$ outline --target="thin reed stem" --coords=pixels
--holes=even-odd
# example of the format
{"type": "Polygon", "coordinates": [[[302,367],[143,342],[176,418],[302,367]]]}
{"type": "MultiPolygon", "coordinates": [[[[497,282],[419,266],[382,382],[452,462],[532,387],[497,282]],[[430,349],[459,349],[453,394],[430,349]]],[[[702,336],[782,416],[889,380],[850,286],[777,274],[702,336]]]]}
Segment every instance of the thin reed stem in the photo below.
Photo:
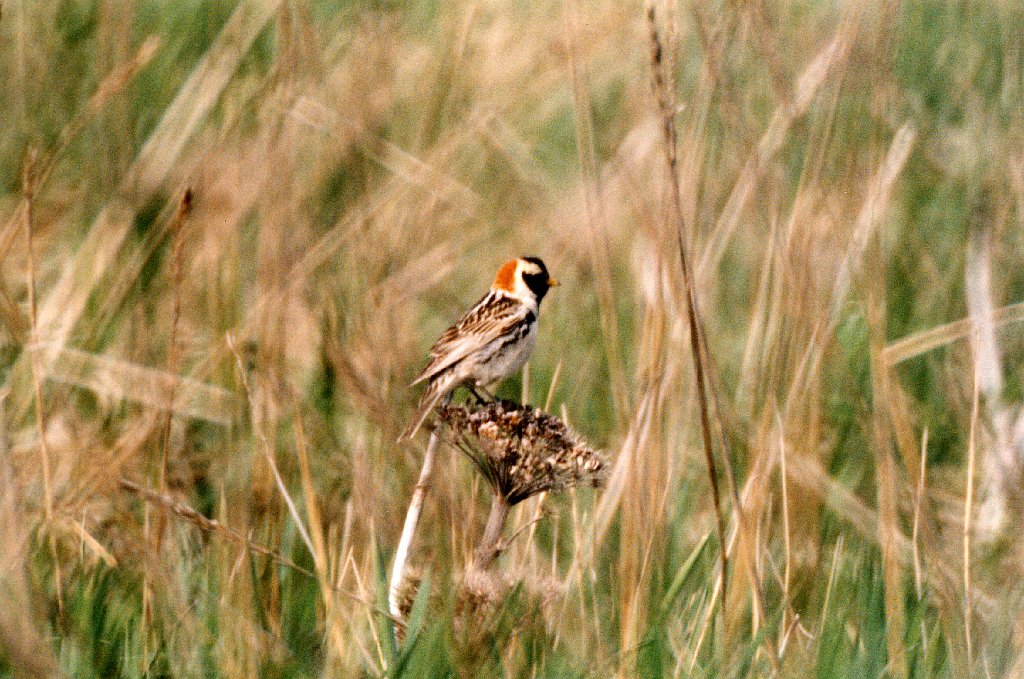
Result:
{"type": "MultiPolygon", "coordinates": [[[[167,373],[172,377],[167,392],[167,401],[161,437],[161,453],[157,482],[159,493],[167,493],[167,476],[173,415],[178,383],[177,374],[179,359],[177,340],[181,309],[181,291],[184,263],[184,223],[191,209],[191,190],[187,188],[170,222],[173,241],[172,286],[173,303],[172,322],[166,365],[167,373]]],[[[160,554],[167,517],[162,513],[156,516],[155,536],[151,534],[150,512],[148,504],[144,511],[143,533],[146,540],[154,539],[155,553],[160,554]]],[[[153,618],[153,592],[148,565],[144,570],[142,608],[144,625],[148,628],[153,618]]],[[[149,656],[150,637],[148,633],[144,639],[143,660],[149,656]]]]}
{"type": "MultiPolygon", "coordinates": [[[[912,554],[914,573],[915,593],[919,603],[923,602],[923,568],[920,555],[919,538],[920,521],[925,489],[927,458],[928,437],[929,433],[927,427],[923,430],[921,446],[919,475],[914,498],[914,508],[912,532],[912,554]]],[[[927,650],[927,639],[925,622],[922,618],[921,623],[922,646],[927,650]]]]}
{"type": "Polygon", "coordinates": [[[683,210],[677,175],[676,133],[673,109],[665,76],[663,62],[664,52],[658,30],[654,6],[648,5],[647,12],[650,30],[651,52],[651,64],[655,92],[662,118],[663,148],[668,174],[672,200],[673,214],[676,224],[675,232],[683,279],[687,318],[690,329],[689,335],[694,364],[694,379],[699,407],[703,447],[710,481],[720,547],[720,559],[723,587],[722,606],[725,611],[724,587],[728,561],[725,540],[725,523],[721,503],[716,465],[714,458],[703,358],[700,345],[700,331],[687,248],[684,235],[685,227],[683,210]]]}
{"type": "MultiPolygon", "coordinates": [[[[685,237],[686,225],[678,178],[677,137],[673,99],[666,76],[664,62],[664,49],[660,38],[654,6],[649,4],[646,11],[650,32],[651,54],[650,60],[656,96],[660,110],[664,142],[662,146],[669,180],[677,247],[682,271],[691,349],[693,355],[695,389],[699,406],[702,438],[714,506],[719,537],[722,591],[721,606],[725,613],[728,556],[725,541],[725,523],[718,486],[718,479],[714,456],[710,417],[709,392],[713,393],[711,376],[706,373],[705,360],[711,353],[704,354],[706,344],[694,290],[694,281],[685,237]]],[[[748,568],[755,618],[765,620],[765,604],[753,559],[742,559],[748,568]]],[[[738,533],[745,540],[748,534],[737,484],[731,474],[730,487],[737,519],[738,533]]],[[[779,671],[778,659],[774,644],[767,635],[764,641],[769,661],[776,675],[779,671]]],[[[722,446],[726,445],[724,434],[719,429],[718,433],[722,446]]],[[[721,416],[716,405],[717,425],[721,425],[721,416]]]]}
{"type": "MultiPolygon", "coordinates": [[[[171,381],[168,391],[166,412],[164,417],[161,448],[161,457],[158,480],[158,488],[161,493],[167,492],[166,479],[169,460],[171,431],[178,380],[176,378],[180,360],[180,352],[177,346],[181,312],[181,293],[184,265],[185,222],[191,210],[192,200],[192,190],[187,188],[180,201],[172,221],[173,255],[172,273],[173,297],[172,321],[166,365],[168,374],[176,377],[171,381]]],[[[164,523],[162,519],[158,522],[156,534],[156,550],[160,549],[163,537],[164,523]]]]}
{"type": "MultiPolygon", "coordinates": [[[[42,369],[39,363],[39,352],[41,345],[38,332],[37,309],[35,289],[35,271],[33,238],[34,226],[34,204],[36,181],[35,169],[36,159],[36,151],[30,148],[26,157],[22,175],[24,229],[27,254],[26,284],[28,293],[30,324],[29,350],[32,380],[35,400],[35,416],[38,435],[44,499],[44,521],[48,531],[53,518],[53,497],[50,458],[46,435],[46,419],[41,382],[42,369]]],[[[54,569],[54,581],[58,607],[62,608],[62,582],[60,565],[57,555],[55,538],[51,535],[47,538],[54,569]]]]}
{"type": "Polygon", "coordinates": [[[971,561],[972,527],[974,488],[974,476],[976,452],[976,431],[979,413],[979,370],[975,365],[973,383],[968,446],[968,459],[964,505],[963,552],[964,612],[964,628],[968,666],[973,665],[972,620],[972,594],[971,561]]]}
{"type": "MultiPolygon", "coordinates": [[[[779,430],[780,477],[781,481],[782,503],[783,533],[785,553],[785,559],[783,589],[783,599],[787,606],[787,611],[790,604],[790,590],[792,559],[791,532],[790,525],[786,442],[781,417],[776,410],[776,419],[779,430]]],[[[784,614],[781,624],[784,629],[786,624],[784,614]]]]}

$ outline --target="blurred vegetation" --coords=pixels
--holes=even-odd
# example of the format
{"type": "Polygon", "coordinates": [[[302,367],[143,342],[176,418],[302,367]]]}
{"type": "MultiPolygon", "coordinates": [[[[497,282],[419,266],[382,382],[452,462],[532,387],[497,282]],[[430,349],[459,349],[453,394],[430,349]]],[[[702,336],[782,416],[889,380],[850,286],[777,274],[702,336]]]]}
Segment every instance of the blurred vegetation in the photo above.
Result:
{"type": "Polygon", "coordinates": [[[1011,677],[1024,675],[1019,482],[1021,363],[1024,280],[1024,5],[1013,0],[868,2],[685,2],[654,5],[676,111],[683,225],[710,362],[717,463],[731,555],[723,602],[715,516],[701,441],[684,291],[652,71],[646,7],[617,1],[427,2],[13,0],[0,4],[0,676],[765,677],[1011,677]],[[394,443],[419,393],[409,387],[432,341],[483,293],[500,263],[519,254],[540,255],[563,285],[544,300],[538,346],[526,375],[505,382],[497,394],[552,407],[612,460],[608,488],[524,501],[510,518],[519,533],[500,560],[508,588],[479,610],[467,603],[463,570],[486,520],[487,491],[458,452],[443,450],[411,561],[425,582],[398,637],[387,615],[386,573],[422,456],[422,443],[394,443]],[[160,495],[147,501],[121,479],[160,495]],[[728,488],[742,497],[742,521],[728,488]]]}

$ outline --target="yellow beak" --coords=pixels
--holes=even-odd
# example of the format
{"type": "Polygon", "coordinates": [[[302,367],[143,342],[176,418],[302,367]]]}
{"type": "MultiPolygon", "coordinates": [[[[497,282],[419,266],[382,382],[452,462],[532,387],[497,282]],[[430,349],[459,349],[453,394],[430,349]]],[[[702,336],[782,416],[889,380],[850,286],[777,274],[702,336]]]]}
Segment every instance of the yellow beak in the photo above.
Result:
{"type": "Polygon", "coordinates": [[[548,277],[550,278],[547,281],[547,285],[550,287],[556,287],[560,285],[559,281],[557,279],[548,277]]]}

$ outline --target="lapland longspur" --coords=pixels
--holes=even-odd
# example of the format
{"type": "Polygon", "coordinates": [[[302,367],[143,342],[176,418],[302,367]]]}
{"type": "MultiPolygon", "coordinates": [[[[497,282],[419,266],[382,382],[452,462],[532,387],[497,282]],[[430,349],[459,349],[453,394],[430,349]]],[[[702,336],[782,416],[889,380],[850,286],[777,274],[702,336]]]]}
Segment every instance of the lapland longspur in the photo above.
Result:
{"type": "Polygon", "coordinates": [[[550,288],[558,285],[558,281],[551,277],[543,261],[535,257],[523,257],[506,262],[499,270],[489,291],[475,306],[444,332],[431,349],[427,366],[412,384],[428,383],[411,422],[399,439],[411,438],[418,430],[436,404],[460,386],[485,388],[510,376],[523,367],[536,342],[539,304],[550,288]]]}

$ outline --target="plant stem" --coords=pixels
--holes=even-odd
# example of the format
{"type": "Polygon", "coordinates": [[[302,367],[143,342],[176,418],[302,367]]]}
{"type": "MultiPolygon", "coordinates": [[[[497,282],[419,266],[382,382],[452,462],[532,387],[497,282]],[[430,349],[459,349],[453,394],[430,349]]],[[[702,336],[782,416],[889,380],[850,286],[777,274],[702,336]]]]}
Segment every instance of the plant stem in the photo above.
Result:
{"type": "Polygon", "coordinates": [[[48,533],[47,539],[54,568],[54,586],[59,610],[63,608],[62,583],[61,570],[56,548],[56,542],[49,525],[53,519],[53,495],[49,453],[46,435],[47,425],[41,384],[43,369],[39,362],[41,347],[37,315],[33,235],[33,209],[37,178],[35,173],[36,153],[34,149],[29,149],[22,175],[22,185],[24,209],[24,225],[27,255],[26,284],[28,295],[30,330],[28,348],[35,401],[35,409],[43,487],[44,524],[48,533]]]}
{"type": "Polygon", "coordinates": [[[973,489],[976,452],[975,443],[979,409],[979,369],[977,365],[977,357],[975,357],[974,376],[970,425],[969,424],[968,457],[964,506],[963,533],[963,571],[964,593],[964,630],[966,645],[968,667],[972,667],[973,661],[972,628],[972,592],[971,569],[971,544],[974,488],[973,489]]]}
{"type": "Polygon", "coordinates": [[[499,495],[495,495],[492,502],[485,530],[475,554],[476,561],[475,566],[480,570],[487,570],[494,562],[502,550],[501,542],[504,526],[511,508],[507,500],[499,495]]]}
{"type": "MultiPolygon", "coordinates": [[[[191,211],[192,195],[191,189],[186,189],[171,222],[174,255],[173,260],[172,290],[173,304],[171,331],[166,364],[168,374],[176,376],[181,353],[178,348],[178,335],[181,313],[181,290],[183,282],[185,236],[184,231],[185,221],[191,211]]],[[[169,460],[172,424],[178,381],[176,377],[169,385],[167,396],[167,405],[161,438],[161,458],[158,479],[158,489],[162,494],[167,492],[166,478],[169,460]]],[[[161,547],[165,523],[163,513],[158,518],[155,543],[158,553],[161,547]]]]}
{"type": "MultiPolygon", "coordinates": [[[[692,275],[684,232],[686,227],[678,179],[676,147],[677,141],[674,114],[674,105],[664,71],[664,49],[659,34],[653,5],[648,5],[647,16],[650,32],[651,54],[651,68],[654,81],[654,89],[662,120],[663,148],[671,192],[676,241],[683,279],[686,315],[690,331],[689,336],[694,364],[694,387],[698,400],[702,438],[720,545],[720,566],[722,582],[722,608],[725,613],[728,556],[726,552],[725,521],[721,503],[718,478],[714,457],[708,399],[709,384],[705,373],[704,356],[701,350],[702,328],[699,319],[692,275]]],[[[737,494],[734,500],[739,515],[740,511],[737,494]]]]}
{"type": "Polygon", "coordinates": [[[439,423],[430,436],[418,481],[414,489],[395,556],[389,588],[389,609],[392,616],[402,619],[399,603],[399,597],[406,570],[409,550],[418,525],[424,499],[430,484],[434,461],[440,441],[440,435],[443,424],[439,423]]]}

